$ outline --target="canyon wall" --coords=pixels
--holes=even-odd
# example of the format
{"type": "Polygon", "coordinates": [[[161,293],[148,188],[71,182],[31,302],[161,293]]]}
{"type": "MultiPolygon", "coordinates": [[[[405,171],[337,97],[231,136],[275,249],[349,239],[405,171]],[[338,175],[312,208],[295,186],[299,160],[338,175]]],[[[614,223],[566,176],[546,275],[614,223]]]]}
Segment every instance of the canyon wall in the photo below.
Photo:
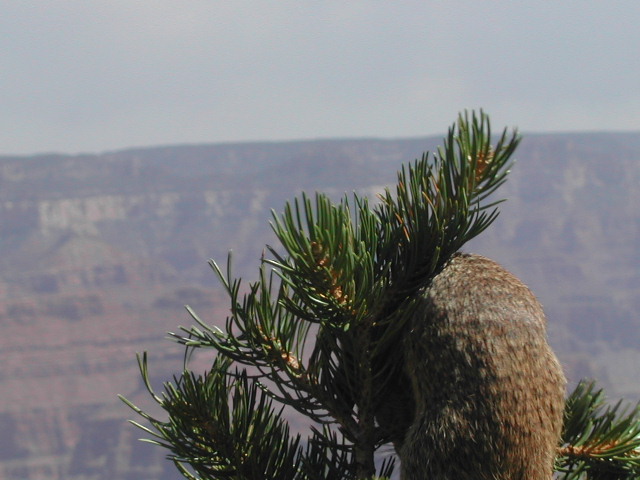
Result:
{"type": "MultiPolygon", "coordinates": [[[[395,170],[441,143],[437,138],[401,140],[349,140],[162,147],[89,155],[44,155],[29,157],[0,157],[0,344],[0,480],[75,480],[174,479],[181,478],[161,448],[136,440],[144,434],[126,422],[136,415],[115,397],[120,393],[146,409],[154,406],[140,382],[135,352],[149,351],[153,384],[158,388],[182,367],[182,350],[166,339],[164,333],[192,323],[183,307],[187,303],[205,320],[217,325],[225,320],[229,306],[206,262],[210,257],[223,264],[232,249],[236,275],[254,279],[264,245],[275,242],[269,226],[272,207],[277,212],[300,192],[326,191],[337,197],[355,190],[372,198],[386,186],[395,184],[395,170]]],[[[498,195],[508,198],[497,221],[466,249],[497,259],[528,283],[544,304],[549,318],[551,339],[572,381],[587,376],[597,377],[613,397],[640,398],[640,375],[635,368],[640,358],[640,261],[638,250],[640,231],[640,134],[528,135],[517,152],[513,174],[498,195]]]]}

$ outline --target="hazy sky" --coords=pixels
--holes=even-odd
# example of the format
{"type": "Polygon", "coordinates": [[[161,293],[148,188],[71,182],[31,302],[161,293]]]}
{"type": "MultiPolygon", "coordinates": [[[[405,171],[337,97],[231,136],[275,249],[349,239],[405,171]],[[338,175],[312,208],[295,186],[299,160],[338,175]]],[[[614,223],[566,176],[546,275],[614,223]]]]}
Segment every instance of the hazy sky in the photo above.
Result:
{"type": "Polygon", "coordinates": [[[592,130],[640,130],[640,1],[488,1],[332,1],[274,0],[270,1],[120,0],[0,0],[0,153],[89,152],[162,144],[339,137],[408,137],[443,133],[461,109],[482,107],[491,115],[494,127],[519,126],[524,132],[592,130]]]}

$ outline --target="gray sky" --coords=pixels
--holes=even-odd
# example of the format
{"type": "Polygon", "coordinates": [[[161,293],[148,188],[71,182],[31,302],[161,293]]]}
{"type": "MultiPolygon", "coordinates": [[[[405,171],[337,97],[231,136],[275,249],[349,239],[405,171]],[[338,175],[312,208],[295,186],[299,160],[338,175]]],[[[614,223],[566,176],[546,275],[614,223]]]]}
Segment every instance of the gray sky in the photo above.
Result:
{"type": "Polygon", "coordinates": [[[488,1],[327,1],[277,0],[268,1],[122,0],[0,0],[0,153],[91,152],[163,144],[340,137],[405,137],[444,133],[461,109],[483,107],[491,116],[494,127],[517,126],[524,132],[593,130],[640,130],[640,1],[488,1]]]}

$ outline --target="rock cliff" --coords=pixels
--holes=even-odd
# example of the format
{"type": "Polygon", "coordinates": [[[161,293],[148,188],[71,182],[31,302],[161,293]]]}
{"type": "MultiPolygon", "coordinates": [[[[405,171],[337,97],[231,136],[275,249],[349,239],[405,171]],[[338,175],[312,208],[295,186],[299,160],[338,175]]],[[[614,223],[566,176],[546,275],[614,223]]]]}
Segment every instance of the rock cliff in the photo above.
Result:
{"type": "MultiPolygon", "coordinates": [[[[348,140],[164,147],[75,156],[0,157],[0,339],[0,480],[70,480],[179,479],[162,449],[135,440],[142,434],[125,422],[134,415],[115,398],[119,392],[143,406],[152,406],[139,381],[134,353],[150,350],[155,386],[181,369],[182,351],[164,338],[164,333],[191,322],[181,306],[189,304],[211,323],[224,321],[228,305],[205,261],[211,257],[222,263],[233,248],[237,276],[255,277],[263,245],[275,241],[269,229],[270,209],[278,210],[301,191],[321,190],[337,195],[356,190],[371,196],[395,182],[395,170],[440,143],[438,138],[404,140],[348,140]]],[[[545,304],[550,323],[551,339],[573,380],[594,375],[614,394],[640,399],[639,377],[634,367],[640,359],[640,319],[640,263],[637,248],[640,231],[640,134],[528,135],[517,153],[518,163],[500,195],[508,198],[496,223],[468,248],[498,260],[528,283],[545,304]]]]}

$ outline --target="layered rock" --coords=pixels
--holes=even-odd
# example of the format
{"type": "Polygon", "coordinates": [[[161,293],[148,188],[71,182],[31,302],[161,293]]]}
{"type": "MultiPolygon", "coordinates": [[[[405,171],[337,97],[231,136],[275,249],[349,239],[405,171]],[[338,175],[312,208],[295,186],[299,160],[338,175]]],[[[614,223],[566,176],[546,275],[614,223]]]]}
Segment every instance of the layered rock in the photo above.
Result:
{"type": "MultiPolygon", "coordinates": [[[[254,279],[264,244],[275,242],[269,227],[270,207],[278,211],[301,190],[329,192],[338,196],[353,189],[372,197],[386,185],[393,185],[397,168],[439,143],[439,138],[389,141],[362,140],[172,147],[134,150],[97,155],[0,158],[0,359],[0,480],[74,480],[175,479],[179,476],[161,448],[136,441],[143,434],[125,422],[135,415],[115,398],[119,392],[146,408],[154,407],[140,383],[134,353],[150,350],[152,374],[157,388],[182,367],[182,350],[164,339],[165,332],[192,322],[181,306],[189,302],[207,322],[220,323],[227,317],[228,304],[205,260],[212,257],[224,265],[228,250],[233,249],[236,275],[254,279]]],[[[492,257],[523,279],[541,299],[547,312],[552,342],[571,379],[596,375],[612,394],[640,398],[638,374],[633,367],[640,358],[640,330],[635,313],[639,310],[640,268],[636,244],[640,234],[640,169],[640,134],[528,136],[516,154],[519,161],[500,195],[508,198],[496,223],[467,249],[492,257]]]]}

